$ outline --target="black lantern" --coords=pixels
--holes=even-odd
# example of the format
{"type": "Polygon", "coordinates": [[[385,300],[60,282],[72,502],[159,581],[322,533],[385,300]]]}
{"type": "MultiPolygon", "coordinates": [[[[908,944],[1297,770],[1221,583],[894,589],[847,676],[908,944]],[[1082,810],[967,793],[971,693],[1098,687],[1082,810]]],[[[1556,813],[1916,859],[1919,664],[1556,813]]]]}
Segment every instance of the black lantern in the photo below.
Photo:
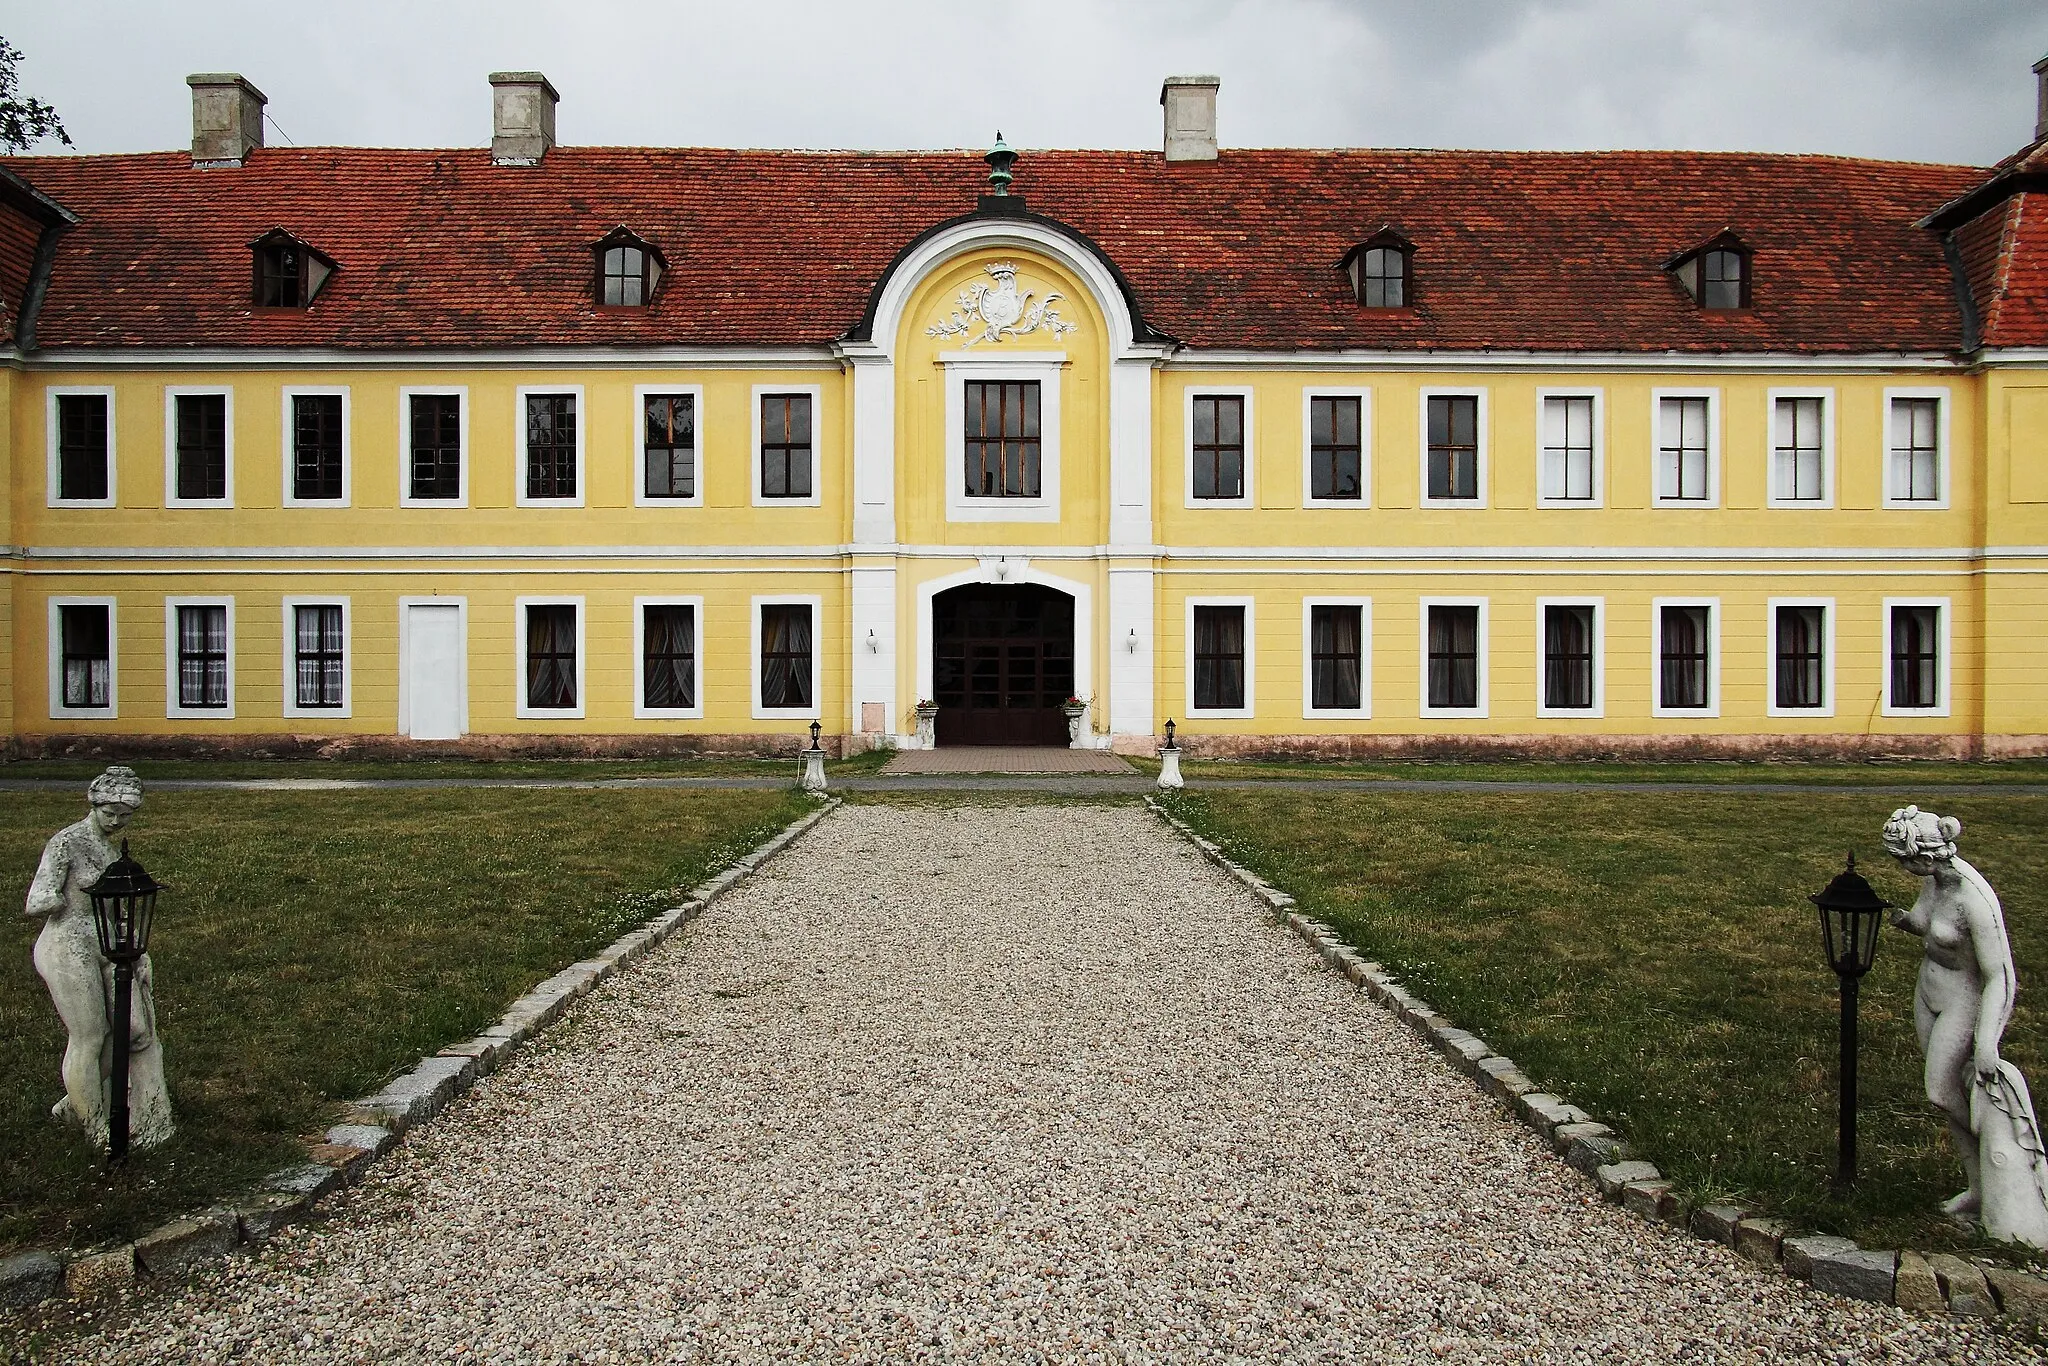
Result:
{"type": "Polygon", "coordinates": [[[147,953],[159,885],[129,854],[128,841],[123,839],[120,856],[86,892],[91,902],[101,951],[114,967],[112,1028],[113,1059],[109,1113],[109,1160],[124,1160],[128,1150],[130,1030],[134,964],[147,953]]]}
{"type": "Polygon", "coordinates": [[[1843,1189],[1853,1184],[1856,1152],[1857,1066],[1857,1006],[1860,978],[1871,969],[1884,912],[1890,907],[1856,870],[1852,851],[1846,867],[1822,892],[1808,897],[1818,909],[1826,961],[1838,977],[1840,992],[1838,1161],[1834,1184],[1843,1189]]]}
{"type": "Polygon", "coordinates": [[[1165,733],[1165,748],[1170,749],[1176,748],[1174,736],[1176,728],[1174,720],[1168,719],[1165,723],[1163,728],[1165,733]]]}
{"type": "Polygon", "coordinates": [[[819,721],[814,720],[809,727],[811,739],[810,749],[815,751],[821,748],[820,741],[821,725],[819,721]]]}

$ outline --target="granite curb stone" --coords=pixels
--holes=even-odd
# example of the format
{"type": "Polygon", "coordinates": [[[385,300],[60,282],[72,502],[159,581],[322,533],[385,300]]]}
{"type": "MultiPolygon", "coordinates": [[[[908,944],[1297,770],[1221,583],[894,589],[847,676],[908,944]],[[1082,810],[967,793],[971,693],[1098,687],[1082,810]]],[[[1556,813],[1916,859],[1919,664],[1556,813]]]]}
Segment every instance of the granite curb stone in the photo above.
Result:
{"type": "Polygon", "coordinates": [[[1897,1252],[1853,1248],[1816,1258],[1812,1262],[1812,1283],[1815,1288],[1851,1298],[1892,1305],[1895,1295],[1894,1279],[1897,1260],[1897,1252]]]}
{"type": "Polygon", "coordinates": [[[1953,1254],[1931,1254],[1925,1260],[1935,1275],[1951,1313],[1975,1317],[1993,1318],[1999,1311],[1982,1268],[1953,1254]]]}
{"type": "Polygon", "coordinates": [[[1900,1253],[1894,1281],[1894,1302],[1897,1307],[1916,1311],[1939,1312],[1946,1310],[1947,1304],[1937,1278],[1925,1257],[1911,1249],[1900,1253]]]}
{"type": "Polygon", "coordinates": [[[1736,1226],[1733,1245],[1738,1255],[1763,1267],[1776,1268],[1780,1262],[1782,1243],[1790,1228],[1782,1220],[1766,1218],[1745,1218],[1736,1226]]]}
{"type": "Polygon", "coordinates": [[[309,1161],[272,1172],[236,1204],[212,1206],[164,1224],[133,1243],[69,1253],[28,1250],[0,1262],[0,1304],[25,1307],[60,1293],[83,1299],[113,1293],[133,1283],[138,1270],[154,1276],[179,1273],[308,1217],[319,1198],[359,1179],[368,1164],[392,1148],[406,1129],[432,1119],[520,1046],[619,969],[661,945],[709,903],[800,838],[844,802],[829,796],[817,809],[795,821],[713,877],[691,889],[685,900],[618,938],[602,952],[558,972],[513,1003],[501,1020],[470,1039],[430,1054],[375,1093],[342,1106],[345,1121],[308,1146],[309,1161]]]}

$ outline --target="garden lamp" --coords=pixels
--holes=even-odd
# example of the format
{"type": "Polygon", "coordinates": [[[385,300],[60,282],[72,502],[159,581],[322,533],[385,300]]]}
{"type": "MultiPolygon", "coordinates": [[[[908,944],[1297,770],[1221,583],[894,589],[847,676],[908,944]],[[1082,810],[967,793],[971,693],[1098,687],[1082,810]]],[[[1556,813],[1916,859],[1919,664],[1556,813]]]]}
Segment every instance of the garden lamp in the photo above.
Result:
{"type": "Polygon", "coordinates": [[[821,748],[820,742],[821,724],[818,720],[814,720],[809,727],[811,739],[810,749],[817,750],[821,748]]]}
{"type": "Polygon", "coordinates": [[[1176,727],[1174,720],[1169,719],[1164,723],[1165,741],[1165,747],[1170,749],[1176,747],[1174,738],[1176,727]]]}
{"type": "Polygon", "coordinates": [[[1846,867],[1823,891],[1808,898],[1818,908],[1826,960],[1838,977],[1840,990],[1838,1159],[1835,1183],[1838,1188],[1848,1188],[1854,1181],[1857,1095],[1857,1006],[1860,978],[1872,968],[1883,913],[1890,907],[1856,870],[1852,851],[1846,867]]]}
{"type": "Polygon", "coordinates": [[[120,856],[86,892],[91,902],[101,952],[114,966],[112,1027],[113,1059],[109,1113],[109,1159],[123,1161],[128,1151],[131,1000],[134,966],[146,953],[159,886],[141,865],[130,857],[128,842],[123,839],[120,856]]]}

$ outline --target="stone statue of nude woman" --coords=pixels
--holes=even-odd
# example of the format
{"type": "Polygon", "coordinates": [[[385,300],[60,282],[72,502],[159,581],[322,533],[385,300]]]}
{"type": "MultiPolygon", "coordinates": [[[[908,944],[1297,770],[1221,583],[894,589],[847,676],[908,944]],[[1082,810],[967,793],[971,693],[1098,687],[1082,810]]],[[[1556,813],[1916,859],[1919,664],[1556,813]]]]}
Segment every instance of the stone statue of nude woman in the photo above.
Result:
{"type": "Polygon", "coordinates": [[[1929,1100],[1944,1113],[1967,1178],[1967,1188],[1944,1204],[1946,1214],[1981,1221],[1988,1236],[2048,1249],[2048,1154],[2023,1075],[1998,1052],[2016,997],[2016,975],[1999,900],[1987,881],[1956,852],[1961,822],[1910,806],[1894,812],[1883,829],[1883,845],[1923,886],[1912,908],[1892,912],[1894,926],[1924,938],[1924,954],[1915,997],[1916,1029],[1925,1060],[1925,1087],[1929,1100]]]}
{"type": "MultiPolygon", "coordinates": [[[[119,855],[114,839],[143,802],[141,781],[130,768],[110,767],[89,785],[90,814],[58,832],[48,842],[27,896],[26,915],[45,920],[32,955],[69,1034],[62,1066],[66,1095],[53,1106],[53,1117],[81,1128],[90,1142],[103,1150],[108,1147],[112,1038],[113,965],[101,955],[87,890],[119,855]]],[[[131,1002],[130,1053],[130,1142],[135,1150],[157,1146],[173,1136],[174,1124],[164,1081],[162,1051],[156,1030],[151,960],[146,954],[136,963],[131,1002]]]]}

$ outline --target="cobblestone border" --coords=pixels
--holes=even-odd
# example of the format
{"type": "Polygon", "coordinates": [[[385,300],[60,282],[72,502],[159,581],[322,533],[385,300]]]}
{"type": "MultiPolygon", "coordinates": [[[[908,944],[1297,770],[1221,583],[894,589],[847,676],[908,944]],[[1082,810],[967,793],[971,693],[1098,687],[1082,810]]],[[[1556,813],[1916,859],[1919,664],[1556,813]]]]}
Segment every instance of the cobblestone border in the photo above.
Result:
{"type": "Polygon", "coordinates": [[[1295,899],[1240,864],[1149,795],[1145,805],[1212,862],[1243,884],[1335,969],[1423,1037],[1424,1041],[1545,1141],[1551,1149],[1596,1186],[1603,1197],[1647,1221],[1669,1225],[1730,1247],[1746,1260],[1848,1298],[1980,1318],[2004,1315],[2048,1324],[2048,1280],[2023,1271],[1953,1255],[1864,1249],[1846,1238],[1801,1231],[1737,1205],[1718,1204],[1686,1209],[1669,1181],[1648,1161],[1633,1159],[1622,1137],[1559,1095],[1541,1090],[1511,1059],[1495,1052],[1482,1038],[1455,1025],[1405,988],[1385,969],[1345,944],[1331,927],[1298,911],[1295,899]]]}
{"type": "Polygon", "coordinates": [[[472,1038],[443,1048],[374,1093],[344,1106],[343,1120],[309,1148],[308,1161],[270,1173],[252,1193],[172,1221],[128,1243],[76,1251],[26,1251],[0,1261],[0,1307],[25,1307],[60,1294],[86,1299],[119,1290],[138,1278],[177,1275],[246,1244],[260,1243],[281,1227],[307,1219],[322,1196],[360,1181],[370,1163],[393,1147],[405,1132],[432,1119],[608,978],[668,940],[709,905],[839,807],[843,798],[832,797],[690,891],[684,901],[620,937],[601,952],[558,972],[515,1001],[499,1022],[472,1038]]]}

